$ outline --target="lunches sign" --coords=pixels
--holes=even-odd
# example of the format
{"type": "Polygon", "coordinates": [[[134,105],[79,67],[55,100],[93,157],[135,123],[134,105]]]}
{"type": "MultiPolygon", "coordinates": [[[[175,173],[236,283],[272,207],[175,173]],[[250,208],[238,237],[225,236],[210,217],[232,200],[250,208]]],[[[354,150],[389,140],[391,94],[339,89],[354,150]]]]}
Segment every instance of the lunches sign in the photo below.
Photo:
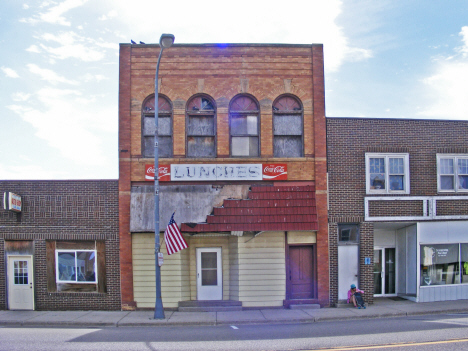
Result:
{"type": "MultiPolygon", "coordinates": [[[[251,181],[274,180],[287,180],[287,164],[172,164],[170,165],[159,165],[159,181],[251,181]]],[[[150,181],[154,181],[154,165],[145,165],[145,180],[150,181]]]]}

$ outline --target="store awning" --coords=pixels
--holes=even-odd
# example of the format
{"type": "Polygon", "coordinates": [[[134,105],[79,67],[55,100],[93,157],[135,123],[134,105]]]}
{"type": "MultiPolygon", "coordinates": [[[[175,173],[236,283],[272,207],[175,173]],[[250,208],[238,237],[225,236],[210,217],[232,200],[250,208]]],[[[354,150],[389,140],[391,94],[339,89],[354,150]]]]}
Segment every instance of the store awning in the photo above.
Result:
{"type": "Polygon", "coordinates": [[[245,231],[311,231],[318,230],[318,224],[315,197],[315,186],[254,186],[249,190],[248,199],[228,199],[223,201],[223,206],[214,208],[212,214],[206,217],[206,223],[181,223],[181,231],[189,233],[218,232],[245,231]]]}

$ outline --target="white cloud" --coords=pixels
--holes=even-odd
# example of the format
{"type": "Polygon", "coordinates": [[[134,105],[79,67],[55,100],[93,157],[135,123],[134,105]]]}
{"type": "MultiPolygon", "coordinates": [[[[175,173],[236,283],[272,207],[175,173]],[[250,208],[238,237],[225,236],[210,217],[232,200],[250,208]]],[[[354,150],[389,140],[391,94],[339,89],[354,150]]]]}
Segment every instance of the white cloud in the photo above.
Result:
{"type": "MultiPolygon", "coordinates": [[[[66,172],[53,170],[44,167],[23,162],[21,165],[17,165],[5,164],[0,163],[0,179],[7,180],[22,179],[20,180],[32,179],[36,180],[41,179],[55,179],[64,178],[67,174],[66,172]]],[[[20,155],[19,158],[25,158],[20,155]]]]}
{"type": "Polygon", "coordinates": [[[117,11],[113,10],[112,10],[106,15],[102,15],[100,18],[99,16],[99,20],[103,21],[114,18],[115,16],[116,18],[118,14],[117,11]]]}
{"type": "Polygon", "coordinates": [[[78,82],[71,80],[67,79],[64,77],[59,75],[55,72],[51,70],[41,68],[34,64],[27,64],[27,66],[30,72],[40,76],[42,80],[46,80],[48,82],[52,84],[63,83],[74,85],[78,85],[78,82]]]}
{"type": "Polygon", "coordinates": [[[1,69],[4,73],[6,77],[13,78],[19,78],[19,76],[16,71],[10,68],[2,66],[1,69]]]}
{"type": "Polygon", "coordinates": [[[464,26],[459,34],[462,38],[463,45],[454,49],[458,53],[447,57],[439,56],[435,61],[435,70],[433,74],[422,80],[425,96],[427,100],[425,107],[417,114],[432,118],[468,119],[468,106],[466,99],[468,88],[468,27],[464,26]]]}
{"type": "Polygon", "coordinates": [[[99,47],[118,49],[118,45],[104,42],[102,41],[97,42],[93,39],[80,36],[72,31],[67,32],[62,32],[58,34],[46,33],[42,34],[39,38],[45,41],[59,44],[60,45],[55,47],[39,44],[41,49],[52,56],[52,58],[62,60],[70,58],[75,58],[87,62],[101,61],[105,56],[105,51],[99,49],[99,47]]]}
{"type": "Polygon", "coordinates": [[[103,106],[98,102],[94,102],[87,99],[83,99],[79,91],[53,88],[43,88],[37,92],[34,97],[45,107],[39,109],[21,105],[9,105],[9,109],[20,115],[22,119],[32,125],[36,131],[36,136],[47,141],[49,145],[60,152],[66,158],[77,164],[87,166],[96,166],[108,163],[108,155],[104,154],[102,145],[103,135],[117,133],[115,120],[118,109],[114,106],[103,106]]]}
{"type": "Polygon", "coordinates": [[[104,75],[98,74],[93,75],[88,73],[84,75],[82,79],[86,82],[94,81],[99,82],[103,80],[105,80],[110,79],[104,75]]]}
{"type": "Polygon", "coordinates": [[[35,53],[39,53],[41,52],[39,48],[35,45],[32,45],[26,49],[26,51],[35,53]]]}
{"type": "Polygon", "coordinates": [[[21,92],[17,92],[12,94],[12,100],[18,102],[22,102],[26,101],[30,98],[31,94],[21,92]]]}
{"type": "Polygon", "coordinates": [[[57,5],[54,3],[48,2],[44,2],[40,7],[48,7],[52,4],[57,6],[50,7],[46,12],[40,13],[32,17],[22,19],[19,21],[34,24],[44,22],[52,24],[56,24],[64,26],[70,26],[71,24],[64,16],[67,12],[86,3],[89,0],[65,0],[57,5]]]}
{"type": "Polygon", "coordinates": [[[127,40],[143,41],[147,43],[157,43],[159,39],[154,22],[142,19],[145,14],[160,13],[165,15],[158,16],[157,27],[159,33],[166,32],[175,34],[176,43],[281,43],[301,44],[324,43],[326,69],[334,71],[338,69],[343,62],[349,60],[361,60],[371,57],[371,51],[361,48],[354,47],[350,44],[343,31],[336,23],[337,18],[341,12],[342,2],[338,0],[291,0],[286,3],[272,1],[266,6],[264,2],[241,0],[237,1],[235,6],[230,7],[228,16],[222,15],[222,11],[212,10],[219,8],[219,1],[207,0],[202,2],[177,0],[169,2],[148,2],[144,0],[104,0],[108,5],[113,7],[119,14],[126,14],[117,18],[122,22],[122,31],[127,27],[128,36],[127,40]],[[196,28],[196,30],[186,30],[189,28],[196,28]]]}

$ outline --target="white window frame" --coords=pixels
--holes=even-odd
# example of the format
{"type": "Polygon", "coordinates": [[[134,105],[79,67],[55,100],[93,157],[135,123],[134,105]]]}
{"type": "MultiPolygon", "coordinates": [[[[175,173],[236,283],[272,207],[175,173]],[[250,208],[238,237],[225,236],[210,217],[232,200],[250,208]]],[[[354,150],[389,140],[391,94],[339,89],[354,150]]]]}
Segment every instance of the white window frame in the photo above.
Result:
{"type": "Polygon", "coordinates": [[[459,176],[460,174],[458,166],[458,159],[464,159],[468,160],[468,154],[437,154],[437,186],[438,192],[445,193],[467,193],[468,189],[464,189],[460,188],[459,183],[459,176]],[[443,159],[452,159],[453,161],[454,172],[453,174],[454,180],[453,185],[454,183],[454,189],[441,189],[441,173],[440,175],[441,168],[440,161],[443,159]]]}
{"type": "Polygon", "coordinates": [[[365,153],[366,171],[366,194],[410,194],[410,181],[409,158],[409,153],[365,153]],[[385,189],[371,189],[370,178],[370,158],[383,158],[385,167],[385,189]],[[404,173],[403,185],[404,189],[402,190],[390,190],[390,184],[389,180],[390,176],[389,169],[389,159],[393,158],[399,158],[403,159],[404,173]]]}
{"type": "Polygon", "coordinates": [[[56,249],[55,254],[56,281],[57,283],[61,283],[82,284],[97,284],[98,280],[97,263],[97,250],[81,249],[72,250],[62,249],[56,249]],[[95,280],[93,281],[78,281],[76,278],[75,281],[67,280],[60,280],[59,264],[59,260],[58,257],[59,253],[74,253],[75,255],[75,270],[77,266],[77,252],[94,252],[94,270],[95,280]]]}

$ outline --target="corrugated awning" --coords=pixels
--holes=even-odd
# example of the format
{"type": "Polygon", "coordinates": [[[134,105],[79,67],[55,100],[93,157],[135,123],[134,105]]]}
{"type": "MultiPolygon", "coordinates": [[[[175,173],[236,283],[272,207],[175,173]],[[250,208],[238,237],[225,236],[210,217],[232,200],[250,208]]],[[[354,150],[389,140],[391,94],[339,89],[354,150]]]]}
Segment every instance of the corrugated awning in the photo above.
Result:
{"type": "Polygon", "coordinates": [[[208,216],[205,223],[181,223],[181,231],[191,233],[238,231],[248,231],[309,230],[318,230],[318,224],[315,197],[315,186],[255,186],[250,189],[247,199],[228,199],[223,201],[223,207],[214,208],[213,214],[208,216]]]}

